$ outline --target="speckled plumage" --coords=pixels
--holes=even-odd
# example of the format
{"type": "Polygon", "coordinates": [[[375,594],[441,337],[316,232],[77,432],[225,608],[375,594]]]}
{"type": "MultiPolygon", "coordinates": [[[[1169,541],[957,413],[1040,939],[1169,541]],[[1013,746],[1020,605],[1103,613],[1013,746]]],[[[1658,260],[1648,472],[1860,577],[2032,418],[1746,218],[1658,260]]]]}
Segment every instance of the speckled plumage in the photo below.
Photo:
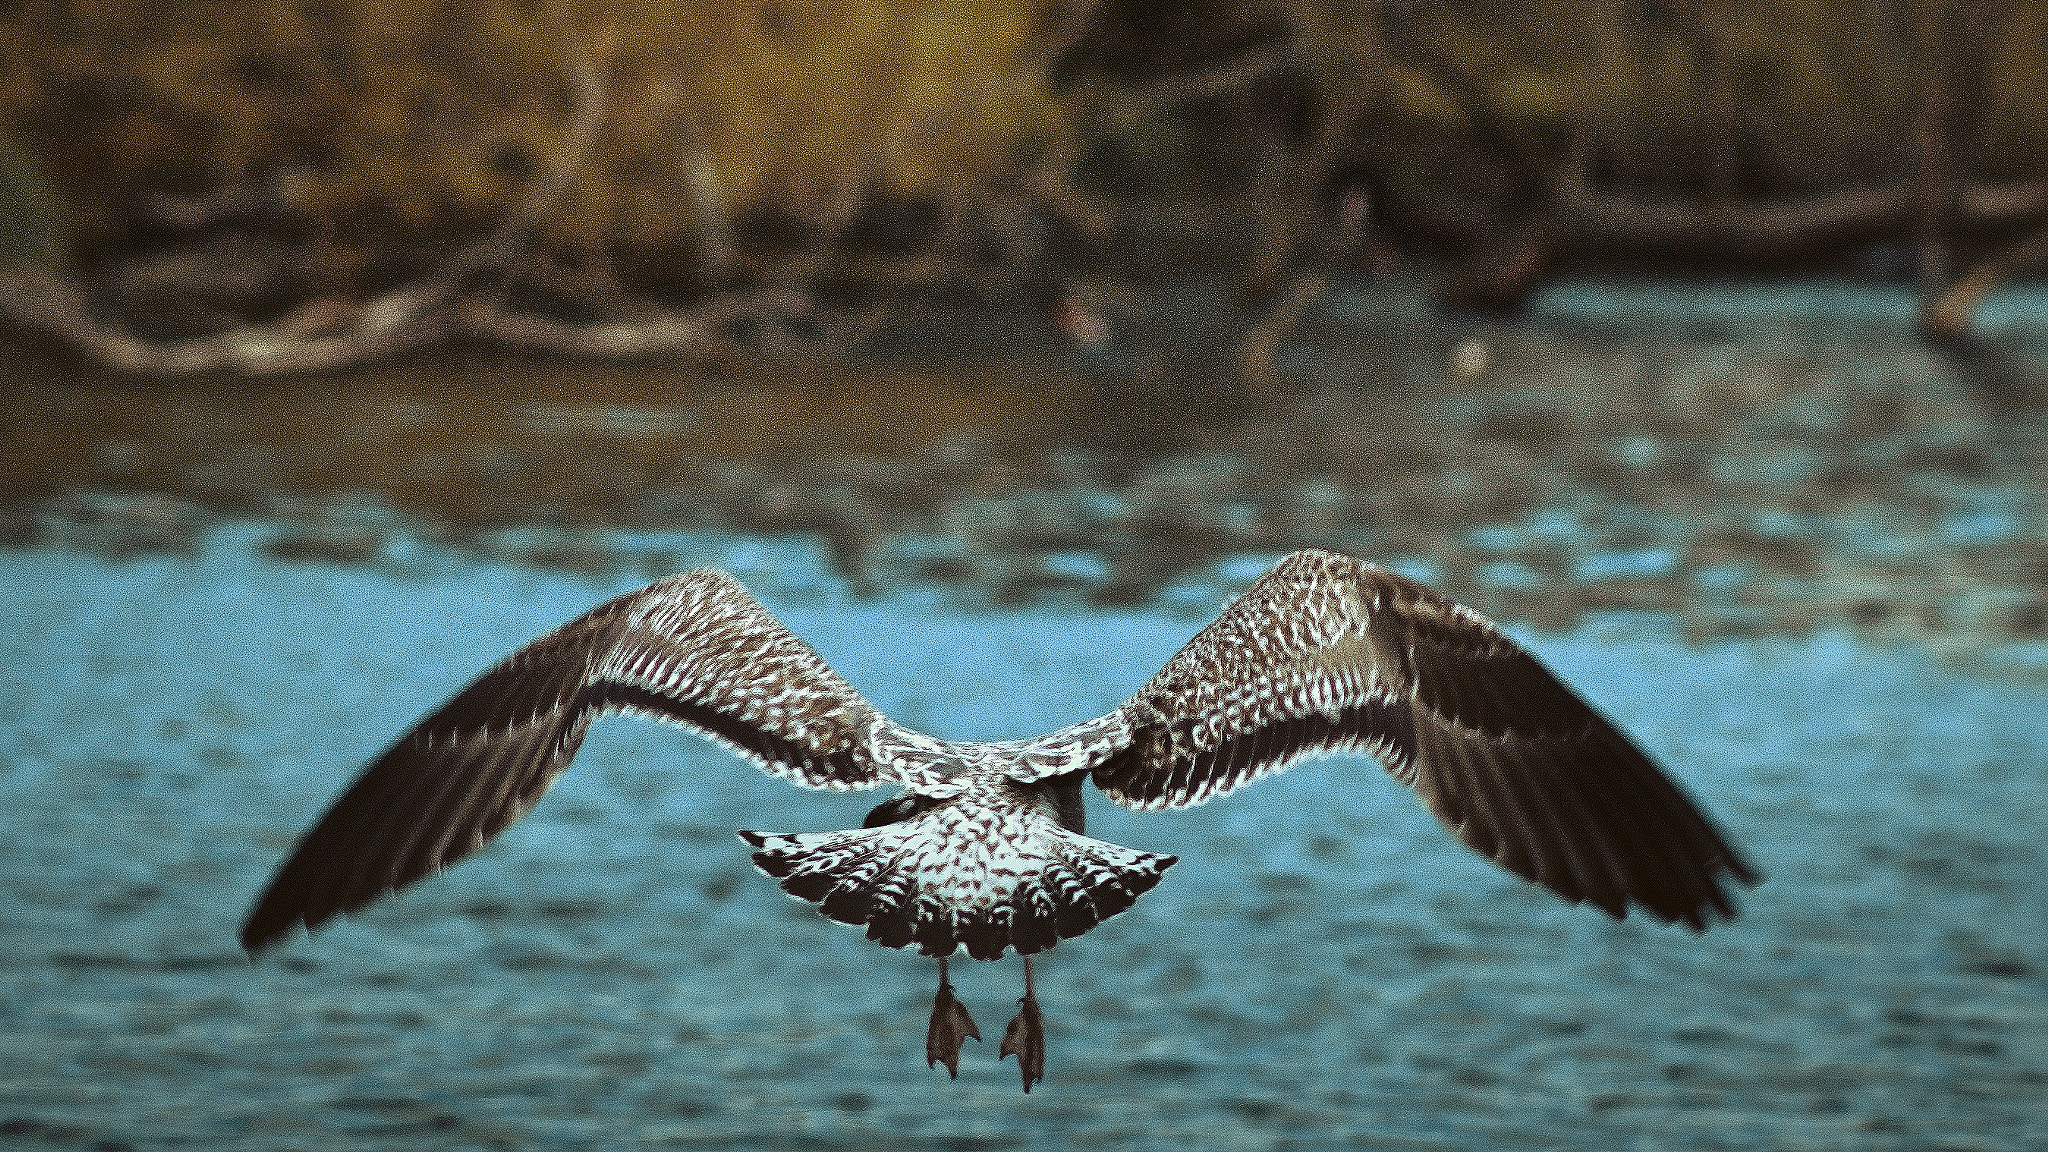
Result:
{"type": "Polygon", "coordinates": [[[989,743],[939,741],[885,718],[728,576],[710,569],[687,572],[608,602],[512,654],[379,756],[309,832],[256,904],[241,934],[245,947],[260,950],[300,922],[311,928],[467,856],[528,809],[573,756],[593,718],[616,711],[692,726],[790,782],[827,789],[903,788],[858,830],[790,835],[745,834],[759,867],[833,919],[862,926],[878,943],[943,957],[962,947],[975,959],[1039,952],[1129,907],[1175,860],[1085,837],[1080,802],[1084,779],[1127,808],[1160,809],[1203,803],[1311,755],[1351,749],[1372,753],[1468,845],[1575,902],[1586,899],[1618,917],[1632,904],[1699,929],[1710,913],[1733,915],[1722,877],[1757,878],[1704,815],[1625,738],[1488,621],[1415,582],[1340,555],[1301,551],[1278,563],[1116,711],[1036,739],[989,743]]]}
{"type": "Polygon", "coordinates": [[[994,960],[1008,948],[1030,956],[1123,910],[1157,882],[1175,858],[1137,851],[1091,838],[1063,824],[1047,789],[1013,781],[992,765],[969,770],[964,792],[908,818],[858,830],[796,835],[741,834],[756,849],[755,862],[794,896],[818,903],[827,918],[866,928],[869,938],[892,948],[916,947],[928,956],[946,956],[963,947],[973,959],[994,960]]]}

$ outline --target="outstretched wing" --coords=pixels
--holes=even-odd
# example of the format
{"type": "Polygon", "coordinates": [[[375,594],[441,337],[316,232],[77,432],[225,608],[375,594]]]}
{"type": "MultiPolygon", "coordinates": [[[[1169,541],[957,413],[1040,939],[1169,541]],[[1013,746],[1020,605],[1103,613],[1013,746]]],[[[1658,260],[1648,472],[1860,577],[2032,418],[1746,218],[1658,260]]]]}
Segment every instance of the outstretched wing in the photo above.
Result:
{"type": "Polygon", "coordinates": [[[1119,804],[1144,810],[1196,804],[1288,767],[1305,756],[1342,750],[1371,752],[1465,844],[1573,902],[1590,901],[1618,918],[1632,902],[1661,919],[1704,928],[1707,912],[1734,915],[1721,873],[1753,885],[1760,879],[1700,810],[1634,744],[1492,623],[1416,582],[1346,557],[1311,550],[1287,557],[1223,612],[1119,710],[1131,731],[1131,746],[1094,767],[1093,780],[1119,804]]]}
{"type": "Polygon", "coordinates": [[[310,929],[469,855],[528,810],[575,754],[593,718],[620,711],[689,726],[715,738],[777,776],[810,787],[845,789],[911,782],[905,769],[874,755],[873,733],[888,723],[817,655],[728,576],[706,568],[678,575],[606,603],[513,653],[425,719],[370,765],[306,835],[255,905],[240,934],[245,949],[259,950],[302,921],[310,929]]]}

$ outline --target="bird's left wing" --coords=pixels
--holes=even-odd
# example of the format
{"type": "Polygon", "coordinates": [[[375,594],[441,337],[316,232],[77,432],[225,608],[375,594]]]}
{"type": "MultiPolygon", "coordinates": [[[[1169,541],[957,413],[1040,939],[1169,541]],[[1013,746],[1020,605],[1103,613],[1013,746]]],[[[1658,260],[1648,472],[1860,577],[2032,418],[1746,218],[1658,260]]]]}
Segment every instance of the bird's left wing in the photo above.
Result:
{"type": "Polygon", "coordinates": [[[355,910],[473,852],[530,809],[574,755],[594,717],[620,711],[687,726],[715,738],[777,776],[811,788],[848,789],[912,783],[911,770],[875,753],[875,738],[894,728],[812,650],[726,574],[704,568],[678,575],[607,602],[511,654],[415,727],[370,765],[305,836],[253,908],[241,932],[242,944],[253,952],[273,942],[298,922],[314,928],[335,914],[355,910]]]}
{"type": "Polygon", "coordinates": [[[1187,806],[1226,793],[1311,755],[1352,749],[1373,754],[1461,840],[1502,865],[1576,902],[1587,899],[1617,917],[1633,902],[1662,919],[1703,927],[1707,913],[1734,914],[1720,875],[1755,884],[1757,877],[1708,819],[1632,742],[1491,622],[1416,582],[1341,555],[1309,551],[1287,557],[1236,600],[1119,710],[1129,744],[1093,767],[1092,779],[1117,803],[1140,810],[1187,806]]]}

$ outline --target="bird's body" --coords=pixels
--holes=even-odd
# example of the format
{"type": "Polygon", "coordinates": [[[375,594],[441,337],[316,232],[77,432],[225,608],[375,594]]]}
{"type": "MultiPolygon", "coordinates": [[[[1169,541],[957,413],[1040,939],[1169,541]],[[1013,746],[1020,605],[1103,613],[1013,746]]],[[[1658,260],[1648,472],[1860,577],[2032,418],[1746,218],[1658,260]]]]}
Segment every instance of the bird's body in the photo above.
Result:
{"type": "Polygon", "coordinates": [[[1301,551],[1279,562],[1117,710],[1041,738],[993,743],[942,741],[895,725],[726,575],[709,569],[687,572],[610,601],[517,651],[419,724],[365,771],[310,831],[251,911],[241,939],[253,953],[301,922],[311,928],[462,858],[527,810],[574,755],[592,719],[616,711],[693,726],[780,777],[828,790],[898,785],[903,795],[874,808],[861,829],[784,835],[743,832],[758,867],[832,919],[860,926],[878,943],[940,958],[941,984],[927,1037],[927,1056],[955,1070],[961,1041],[979,1034],[945,981],[945,959],[959,950],[986,961],[1013,949],[1025,958],[1027,996],[1002,1049],[1018,1055],[1027,1091],[1042,1069],[1043,1047],[1029,957],[1130,907],[1176,860],[1086,837],[1082,795],[1088,781],[1126,808],[1155,809],[1201,804],[1311,755],[1350,750],[1372,753],[1465,843],[1573,902],[1589,901],[1618,918],[1632,905],[1697,929],[1734,911],[1721,877],[1756,883],[1755,874],[1709,821],[1632,743],[1491,623],[1415,582],[1344,556],[1301,551]]]}
{"type": "Polygon", "coordinates": [[[754,862],[794,896],[819,903],[824,916],[867,929],[868,938],[890,947],[910,948],[938,958],[963,949],[975,960],[996,960],[1009,948],[1027,957],[1085,932],[1153,887],[1176,858],[1129,849],[1085,836],[1079,773],[1021,782],[1004,771],[1013,762],[1005,746],[967,744],[945,749],[969,762],[941,788],[923,790],[877,808],[863,829],[799,835],[740,834],[757,849],[754,862]]]}

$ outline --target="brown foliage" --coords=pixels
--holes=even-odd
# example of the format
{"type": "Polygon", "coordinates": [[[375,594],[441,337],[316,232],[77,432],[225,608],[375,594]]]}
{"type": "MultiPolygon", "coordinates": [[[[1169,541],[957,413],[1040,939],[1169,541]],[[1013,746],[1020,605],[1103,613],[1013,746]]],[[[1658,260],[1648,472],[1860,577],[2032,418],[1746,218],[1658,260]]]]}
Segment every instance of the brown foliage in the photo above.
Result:
{"type": "Polygon", "coordinates": [[[417,330],[407,341],[350,344],[366,354],[456,334],[602,355],[701,349],[737,320],[816,321],[822,299],[952,287],[1071,302],[1077,278],[1201,254],[1240,261],[1247,290],[1277,309],[1251,329],[1244,363],[1260,367],[1313,303],[1325,263],[1363,258],[1372,269],[1424,252],[1448,259],[1447,300],[1511,306],[1555,267],[1577,260],[1826,261],[1878,242],[1905,245],[1922,273],[1931,330],[1956,331],[1988,285],[2035,262],[2048,191],[2048,8],[1985,0],[1874,6],[1841,0],[1533,0],[1513,5],[1307,0],[1247,4],[965,0],[664,2],[323,0],[298,6],[234,0],[161,7],[130,0],[25,0],[0,17],[0,135],[62,199],[78,282],[54,291],[32,274],[0,286],[0,306],[93,356],[144,369],[169,362],[260,369],[230,348],[381,309],[402,299],[417,330]],[[603,108],[593,119],[577,76],[596,76],[603,108]]]}
{"type": "Polygon", "coordinates": [[[548,226],[582,243],[688,253],[711,214],[740,214],[768,202],[801,216],[861,168],[886,191],[940,195],[1014,165],[1017,150],[1055,130],[1058,114],[1029,55],[1042,13],[1031,4],[733,2],[568,4],[347,1],[302,5],[243,0],[164,6],[121,0],[19,5],[0,25],[0,54],[13,63],[0,83],[0,115],[76,205],[84,228],[115,244],[136,203],[152,194],[191,197],[258,182],[269,197],[332,234],[339,255],[376,249],[390,233],[423,242],[497,220],[560,145],[574,96],[562,73],[566,56],[589,55],[606,77],[611,107],[597,152],[548,226]]]}

